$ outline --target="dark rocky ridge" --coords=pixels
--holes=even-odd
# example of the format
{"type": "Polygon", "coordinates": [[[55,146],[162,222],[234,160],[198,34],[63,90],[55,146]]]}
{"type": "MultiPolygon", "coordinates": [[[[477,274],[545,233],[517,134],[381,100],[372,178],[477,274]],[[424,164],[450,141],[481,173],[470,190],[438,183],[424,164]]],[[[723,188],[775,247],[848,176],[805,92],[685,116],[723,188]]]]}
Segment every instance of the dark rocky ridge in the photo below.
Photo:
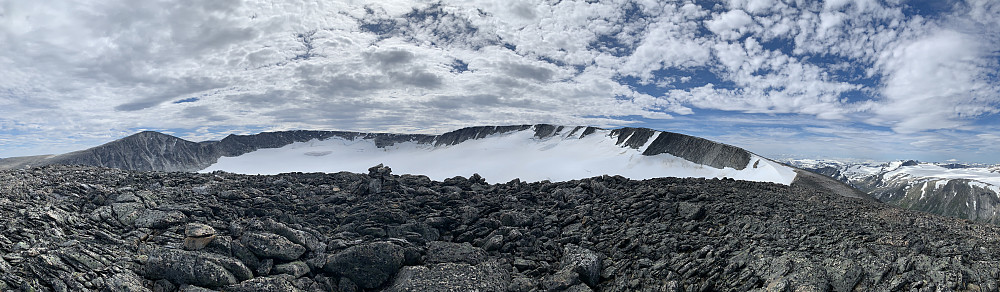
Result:
{"type": "Polygon", "coordinates": [[[373,167],[368,174],[285,174],[273,176],[147,172],[76,166],[52,166],[0,172],[0,291],[202,291],[201,287],[225,291],[858,291],[996,291],[1000,264],[1000,227],[916,212],[808,188],[745,181],[667,178],[637,181],[607,176],[564,182],[486,184],[476,175],[435,182],[421,176],[393,176],[387,167],[373,167]],[[183,245],[212,237],[204,249],[187,251],[183,245]]]}
{"type": "MultiPolygon", "coordinates": [[[[533,125],[469,127],[439,135],[369,133],[338,131],[299,131],[267,132],[251,135],[231,135],[219,141],[193,142],[157,132],[143,132],[90,149],[52,156],[9,158],[0,160],[0,169],[10,169],[49,165],[86,165],[134,170],[177,171],[198,171],[214,163],[221,157],[233,157],[261,149],[282,147],[295,142],[303,142],[315,139],[321,140],[336,137],[347,139],[370,139],[380,148],[402,142],[413,142],[438,146],[454,145],[473,139],[480,139],[491,135],[522,131],[533,131],[536,138],[543,139],[568,132],[582,137],[595,133],[599,128],[582,126],[570,127],[539,124],[533,125]]],[[[664,132],[642,155],[669,153],[693,162],[719,168],[744,169],[749,162],[750,153],[740,148],[682,134],[664,132]]],[[[610,131],[610,135],[617,137],[619,145],[638,149],[659,131],[643,128],[623,128],[610,131]]]]}

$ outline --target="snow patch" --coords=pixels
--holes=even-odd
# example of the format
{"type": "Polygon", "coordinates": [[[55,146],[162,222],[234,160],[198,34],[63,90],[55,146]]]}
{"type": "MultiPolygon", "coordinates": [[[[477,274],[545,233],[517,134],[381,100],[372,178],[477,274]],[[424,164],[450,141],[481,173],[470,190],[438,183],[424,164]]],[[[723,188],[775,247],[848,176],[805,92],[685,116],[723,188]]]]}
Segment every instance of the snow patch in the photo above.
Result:
{"type": "Polygon", "coordinates": [[[795,178],[795,170],[755,155],[744,170],[729,168],[720,169],[698,164],[666,153],[646,157],[641,153],[654,141],[655,136],[639,149],[615,145],[616,139],[610,138],[607,130],[578,138],[574,135],[560,135],[544,139],[535,139],[533,131],[522,131],[493,135],[489,137],[469,140],[455,145],[436,147],[432,145],[406,142],[382,148],[377,147],[372,140],[335,138],[295,143],[280,148],[262,149],[236,157],[224,157],[201,172],[222,171],[247,174],[273,174],[289,172],[334,172],[345,171],[365,173],[369,167],[382,163],[390,167],[398,174],[421,174],[437,180],[458,176],[469,176],[476,172],[491,182],[506,182],[516,178],[526,181],[564,181],[604,175],[620,175],[633,179],[665,177],[728,178],[744,180],[790,184],[795,178]]]}

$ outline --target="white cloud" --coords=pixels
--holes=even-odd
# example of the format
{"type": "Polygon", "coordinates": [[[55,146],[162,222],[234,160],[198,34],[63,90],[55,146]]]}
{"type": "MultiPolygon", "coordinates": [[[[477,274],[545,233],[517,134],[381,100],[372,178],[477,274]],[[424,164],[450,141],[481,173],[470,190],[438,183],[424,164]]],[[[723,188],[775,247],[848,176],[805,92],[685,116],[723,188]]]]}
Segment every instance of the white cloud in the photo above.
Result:
{"type": "Polygon", "coordinates": [[[747,26],[753,23],[753,19],[744,10],[730,10],[730,11],[716,15],[710,20],[705,23],[709,30],[725,39],[735,39],[743,35],[746,31],[746,26],[747,26]]]}
{"type": "Polygon", "coordinates": [[[15,136],[28,140],[79,132],[89,138],[123,135],[134,129],[202,129],[189,137],[208,137],[225,129],[274,130],[295,128],[438,132],[471,125],[545,122],[610,126],[638,123],[632,118],[659,119],[698,117],[705,109],[771,115],[789,114],[827,121],[865,123],[903,133],[960,130],[974,134],[989,134],[982,121],[998,111],[997,49],[1000,39],[1000,4],[985,0],[970,0],[955,5],[953,13],[933,19],[905,14],[900,3],[863,0],[798,1],[734,0],[721,5],[651,1],[448,1],[248,0],[157,2],[104,1],[100,2],[12,0],[0,3],[0,149],[15,136]]]}
{"type": "Polygon", "coordinates": [[[878,115],[875,120],[883,123],[888,122],[897,131],[906,133],[932,129],[953,128],[964,124],[980,115],[996,113],[1000,97],[996,96],[995,86],[988,83],[986,74],[995,71],[986,60],[990,54],[985,44],[974,38],[955,31],[943,30],[920,39],[905,43],[891,51],[885,52],[879,63],[888,77],[882,92],[885,97],[884,106],[878,107],[875,111],[878,115]]]}

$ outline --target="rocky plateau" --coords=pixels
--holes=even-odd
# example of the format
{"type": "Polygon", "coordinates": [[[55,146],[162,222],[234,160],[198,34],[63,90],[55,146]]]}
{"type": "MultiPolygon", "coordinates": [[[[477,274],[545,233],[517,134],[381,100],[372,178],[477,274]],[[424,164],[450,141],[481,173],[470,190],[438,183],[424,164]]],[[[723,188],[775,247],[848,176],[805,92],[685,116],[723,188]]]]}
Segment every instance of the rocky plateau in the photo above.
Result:
{"type": "Polygon", "coordinates": [[[816,188],[731,180],[662,178],[638,181],[610,175],[556,183],[549,182],[488,184],[478,175],[433,181],[422,175],[392,175],[390,167],[375,166],[366,173],[292,173],[269,176],[222,173],[143,172],[85,166],[50,166],[0,171],[0,291],[701,291],[997,291],[1000,272],[1000,226],[906,210],[871,200],[847,197],[816,188]]]}

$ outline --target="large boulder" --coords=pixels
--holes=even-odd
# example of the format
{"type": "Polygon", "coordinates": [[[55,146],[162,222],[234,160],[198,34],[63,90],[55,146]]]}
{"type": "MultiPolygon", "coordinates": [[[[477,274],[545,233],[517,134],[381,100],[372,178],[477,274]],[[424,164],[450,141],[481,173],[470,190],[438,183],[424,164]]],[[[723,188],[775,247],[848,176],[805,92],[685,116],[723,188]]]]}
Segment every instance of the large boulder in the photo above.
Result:
{"type": "Polygon", "coordinates": [[[600,280],[600,275],[603,268],[602,261],[603,256],[591,250],[571,244],[568,244],[564,249],[562,258],[560,262],[561,269],[570,270],[578,274],[581,281],[592,287],[596,287],[600,280]]]}
{"type": "Polygon", "coordinates": [[[246,233],[241,238],[241,242],[251,251],[258,256],[264,258],[271,258],[288,261],[297,259],[306,252],[306,248],[289,240],[285,237],[276,234],[264,232],[246,233]]]}
{"type": "Polygon", "coordinates": [[[366,289],[371,289],[381,286],[399,271],[405,259],[404,248],[388,242],[375,242],[351,247],[334,255],[329,256],[326,263],[323,267],[325,271],[347,277],[359,286],[366,289]]]}
{"type": "Polygon", "coordinates": [[[151,251],[142,270],[147,278],[155,280],[160,279],[166,279],[178,284],[187,284],[204,287],[216,287],[234,284],[251,278],[253,273],[244,265],[240,261],[220,255],[202,252],[158,248],[151,251]]]}

